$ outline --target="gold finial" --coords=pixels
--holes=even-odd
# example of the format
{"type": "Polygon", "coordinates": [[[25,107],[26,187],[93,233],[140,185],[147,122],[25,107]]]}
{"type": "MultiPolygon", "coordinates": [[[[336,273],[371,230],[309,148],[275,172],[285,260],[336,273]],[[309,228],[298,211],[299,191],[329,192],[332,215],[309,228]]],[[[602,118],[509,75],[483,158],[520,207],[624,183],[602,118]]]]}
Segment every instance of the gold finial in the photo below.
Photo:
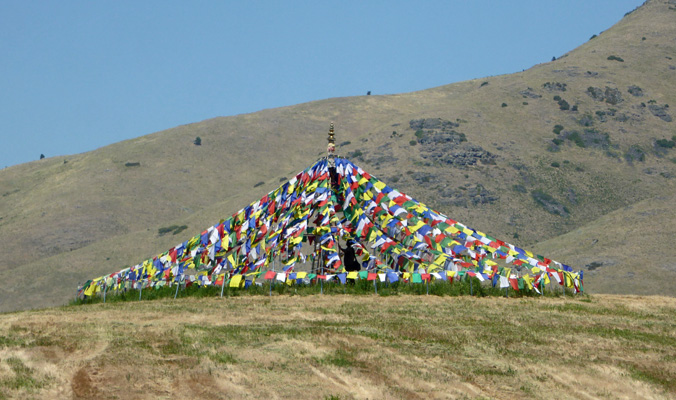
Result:
{"type": "Polygon", "coordinates": [[[333,122],[331,122],[329,131],[327,139],[328,141],[327,151],[328,155],[333,155],[333,154],[335,150],[335,139],[334,126],[333,122]]]}

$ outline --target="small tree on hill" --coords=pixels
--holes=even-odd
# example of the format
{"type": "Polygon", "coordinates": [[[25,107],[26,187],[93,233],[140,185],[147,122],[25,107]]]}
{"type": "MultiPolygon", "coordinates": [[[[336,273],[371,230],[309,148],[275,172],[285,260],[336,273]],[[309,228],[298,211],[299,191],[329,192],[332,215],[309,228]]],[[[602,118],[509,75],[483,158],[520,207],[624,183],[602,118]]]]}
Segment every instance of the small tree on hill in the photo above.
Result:
{"type": "Polygon", "coordinates": [[[200,146],[201,144],[201,139],[199,136],[195,138],[194,143],[195,145],[200,146]]]}

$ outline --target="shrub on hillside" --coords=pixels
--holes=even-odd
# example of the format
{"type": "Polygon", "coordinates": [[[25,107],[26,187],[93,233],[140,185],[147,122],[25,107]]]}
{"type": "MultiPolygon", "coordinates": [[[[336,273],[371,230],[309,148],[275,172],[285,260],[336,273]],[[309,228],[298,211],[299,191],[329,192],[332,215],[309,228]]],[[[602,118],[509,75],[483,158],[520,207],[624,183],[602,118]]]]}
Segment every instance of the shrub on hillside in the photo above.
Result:
{"type": "Polygon", "coordinates": [[[624,62],[624,60],[620,57],[614,55],[610,55],[612,56],[607,57],[607,60],[611,60],[620,62],[624,62]]]}
{"type": "Polygon", "coordinates": [[[624,157],[627,162],[628,163],[632,165],[633,161],[637,161],[641,162],[645,161],[645,152],[640,146],[636,145],[632,145],[626,152],[624,157]]]}
{"type": "Polygon", "coordinates": [[[673,140],[664,139],[660,139],[655,142],[656,146],[668,149],[674,148],[674,147],[676,144],[676,142],[673,140]]]}
{"type": "Polygon", "coordinates": [[[570,214],[568,209],[560,203],[550,195],[542,190],[539,189],[531,192],[531,196],[537,204],[541,206],[548,212],[552,214],[561,216],[566,217],[570,214]]]}
{"type": "Polygon", "coordinates": [[[355,151],[348,153],[348,158],[352,158],[356,159],[362,157],[363,155],[362,151],[360,150],[355,150],[355,151]]]}
{"type": "Polygon", "coordinates": [[[158,236],[163,236],[169,233],[171,233],[175,235],[183,231],[189,227],[186,225],[180,225],[182,226],[175,225],[171,225],[173,226],[163,227],[158,229],[158,236]]]}
{"type": "Polygon", "coordinates": [[[586,146],[580,135],[581,134],[577,131],[573,131],[567,136],[567,140],[568,139],[575,143],[578,147],[585,148],[586,146]]]}

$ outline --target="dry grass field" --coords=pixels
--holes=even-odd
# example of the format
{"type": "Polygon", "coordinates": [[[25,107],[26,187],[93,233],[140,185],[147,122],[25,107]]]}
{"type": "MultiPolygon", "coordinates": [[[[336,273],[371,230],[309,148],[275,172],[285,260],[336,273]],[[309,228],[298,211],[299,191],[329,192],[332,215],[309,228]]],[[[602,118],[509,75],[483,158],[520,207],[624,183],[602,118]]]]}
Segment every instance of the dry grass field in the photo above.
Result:
{"type": "Polygon", "coordinates": [[[422,296],[365,296],[323,295],[302,296],[274,295],[149,301],[75,306],[0,314],[0,398],[146,399],[173,398],[228,399],[232,398],[393,399],[667,399],[676,397],[676,298],[602,295],[556,298],[494,298],[422,296]]]}

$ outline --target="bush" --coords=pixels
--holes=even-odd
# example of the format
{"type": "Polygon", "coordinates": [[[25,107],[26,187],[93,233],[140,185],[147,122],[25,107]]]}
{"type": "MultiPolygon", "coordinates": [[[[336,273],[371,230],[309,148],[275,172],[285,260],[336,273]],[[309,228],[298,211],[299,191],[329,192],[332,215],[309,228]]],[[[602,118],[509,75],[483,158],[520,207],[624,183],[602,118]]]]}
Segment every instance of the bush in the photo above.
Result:
{"type": "Polygon", "coordinates": [[[562,125],[558,124],[556,125],[555,125],[553,129],[553,133],[559,135],[561,131],[562,131],[564,127],[562,125]]]}
{"type": "Polygon", "coordinates": [[[171,225],[173,226],[163,227],[158,229],[158,236],[163,236],[166,234],[171,233],[175,235],[183,231],[189,227],[186,225],[180,225],[182,226],[175,225],[171,225]]]}
{"type": "Polygon", "coordinates": [[[254,188],[264,185],[264,182],[262,181],[257,183],[253,186],[254,188]]]}
{"type": "Polygon", "coordinates": [[[480,86],[481,87],[488,85],[489,83],[488,81],[484,81],[480,86]]]}
{"type": "Polygon", "coordinates": [[[527,193],[527,191],[526,187],[520,184],[516,184],[512,186],[512,188],[515,192],[522,193],[527,193]]]}
{"type": "Polygon", "coordinates": [[[415,136],[419,139],[422,139],[424,135],[424,131],[421,129],[420,129],[415,132],[415,136]]]}
{"type": "Polygon", "coordinates": [[[526,102],[522,102],[522,105],[527,105],[530,103],[526,102]]]}
{"type": "Polygon", "coordinates": [[[45,155],[43,154],[40,155],[40,160],[44,159],[45,157],[45,155]]]}
{"type": "Polygon", "coordinates": [[[607,56],[607,60],[612,60],[622,62],[624,62],[624,60],[620,57],[613,55],[612,55],[608,57],[607,56]]]}
{"type": "Polygon", "coordinates": [[[348,154],[348,158],[358,158],[362,156],[363,154],[361,150],[356,150],[348,154]]]}
{"type": "Polygon", "coordinates": [[[502,108],[507,107],[507,104],[503,102],[501,105],[501,107],[504,107],[502,108]]]}
{"type": "Polygon", "coordinates": [[[556,138],[552,140],[553,143],[558,146],[562,144],[564,140],[556,138]]]}
{"type": "Polygon", "coordinates": [[[408,143],[412,146],[418,145],[417,144],[418,142],[416,140],[412,140],[408,143]]]}
{"type": "Polygon", "coordinates": [[[557,215],[564,217],[568,216],[570,212],[567,208],[557,201],[550,195],[542,190],[538,189],[530,193],[533,199],[537,204],[541,206],[548,212],[552,214],[557,215]]]}
{"type": "Polygon", "coordinates": [[[126,164],[125,162],[125,167],[136,167],[140,166],[140,162],[127,162],[126,164]]]}
{"type": "Polygon", "coordinates": [[[633,163],[631,162],[636,161],[642,162],[645,161],[646,155],[645,151],[639,146],[637,145],[632,145],[627,151],[624,156],[625,160],[629,163],[633,163]]]}
{"type": "Polygon", "coordinates": [[[561,101],[561,97],[559,95],[555,95],[553,98],[553,100],[558,101],[556,102],[561,101]]]}
{"type": "Polygon", "coordinates": [[[675,147],[676,145],[676,141],[672,140],[662,139],[660,139],[656,141],[656,145],[659,147],[666,148],[670,149],[675,147]]]}
{"type": "Polygon", "coordinates": [[[586,145],[583,140],[578,131],[574,131],[569,134],[567,138],[575,143],[578,147],[584,148],[587,146],[586,145]]]}
{"type": "Polygon", "coordinates": [[[552,161],[551,166],[555,168],[559,168],[560,166],[561,165],[557,162],[553,162],[552,161]]]}
{"type": "Polygon", "coordinates": [[[193,143],[198,146],[200,146],[202,142],[200,137],[198,137],[200,136],[196,137],[193,143]]]}
{"type": "Polygon", "coordinates": [[[565,111],[570,109],[569,103],[565,100],[564,101],[563,99],[558,102],[560,109],[565,111]]]}

